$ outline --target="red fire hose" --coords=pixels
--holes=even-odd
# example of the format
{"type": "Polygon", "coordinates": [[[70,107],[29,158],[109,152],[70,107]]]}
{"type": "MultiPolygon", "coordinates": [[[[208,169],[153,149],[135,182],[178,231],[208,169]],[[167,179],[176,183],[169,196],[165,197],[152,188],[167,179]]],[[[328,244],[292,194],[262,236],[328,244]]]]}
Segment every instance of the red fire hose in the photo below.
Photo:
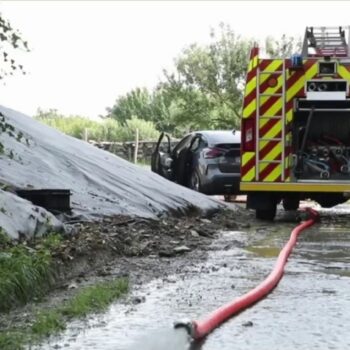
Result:
{"type": "Polygon", "coordinates": [[[188,323],[182,322],[176,323],[174,327],[185,327],[194,340],[203,338],[228,319],[238,313],[252,305],[264,297],[274,289],[282,277],[287,260],[291,252],[297,241],[298,235],[305,229],[315,223],[319,215],[315,210],[308,208],[305,210],[310,214],[310,218],[293,229],[289,240],[280,253],[278,257],[274,268],[266,279],[256,287],[244,295],[221,307],[210,314],[201,320],[193,321],[188,323]]]}

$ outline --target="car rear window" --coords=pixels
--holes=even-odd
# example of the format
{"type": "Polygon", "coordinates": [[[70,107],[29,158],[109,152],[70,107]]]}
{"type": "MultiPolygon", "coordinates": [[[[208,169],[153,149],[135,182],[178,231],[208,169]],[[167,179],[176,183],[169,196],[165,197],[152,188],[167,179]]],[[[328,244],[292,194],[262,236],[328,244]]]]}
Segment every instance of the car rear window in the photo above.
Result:
{"type": "Polygon", "coordinates": [[[231,144],[226,143],[222,144],[216,144],[215,147],[228,150],[231,149],[240,149],[240,144],[231,144]]]}
{"type": "Polygon", "coordinates": [[[241,136],[239,131],[234,132],[230,131],[206,131],[208,132],[203,132],[203,134],[207,140],[209,144],[215,145],[216,144],[221,144],[219,143],[225,144],[240,143],[240,138],[241,136]]]}

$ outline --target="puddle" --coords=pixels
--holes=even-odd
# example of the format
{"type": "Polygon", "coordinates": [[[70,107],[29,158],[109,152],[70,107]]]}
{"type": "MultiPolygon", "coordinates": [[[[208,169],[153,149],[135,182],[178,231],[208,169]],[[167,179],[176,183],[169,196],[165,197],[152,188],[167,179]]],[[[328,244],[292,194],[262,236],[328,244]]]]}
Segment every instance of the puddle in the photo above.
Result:
{"type": "Polygon", "coordinates": [[[248,251],[253,253],[260,257],[270,258],[278,256],[280,252],[280,248],[272,247],[259,247],[253,246],[255,247],[250,247],[246,248],[248,251]]]}
{"type": "Polygon", "coordinates": [[[185,329],[175,329],[170,327],[168,328],[162,329],[151,332],[145,336],[140,337],[129,349],[130,350],[185,350],[190,348],[191,341],[189,335],[185,329]]]}
{"type": "Polygon", "coordinates": [[[173,329],[173,321],[188,319],[198,319],[225,303],[234,299],[254,287],[266,277],[274,266],[275,258],[288,238],[293,224],[276,223],[271,231],[266,227],[254,227],[247,233],[255,238],[246,251],[238,246],[244,246],[246,232],[227,233],[216,241],[207,262],[191,267],[175,276],[167,276],[167,282],[158,279],[136,290],[135,294],[145,296],[145,302],[137,305],[114,304],[105,315],[93,318],[86,322],[77,321],[71,324],[65,333],[38,348],[43,349],[53,349],[150,350],[181,350],[185,349],[208,350],[249,350],[296,349],[300,350],[323,349],[350,349],[350,334],[347,329],[350,322],[349,272],[350,262],[350,223],[341,216],[338,222],[333,213],[325,212],[325,217],[322,222],[300,235],[298,244],[287,264],[284,278],[273,292],[265,299],[227,322],[214,332],[201,343],[190,345],[185,331],[180,332],[173,329]]]}

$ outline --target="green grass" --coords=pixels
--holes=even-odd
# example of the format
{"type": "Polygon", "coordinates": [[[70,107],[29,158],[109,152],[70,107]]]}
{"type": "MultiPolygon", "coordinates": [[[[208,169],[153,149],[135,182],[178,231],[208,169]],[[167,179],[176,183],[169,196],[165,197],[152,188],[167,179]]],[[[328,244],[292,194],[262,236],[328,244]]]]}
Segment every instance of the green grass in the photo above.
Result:
{"type": "Polygon", "coordinates": [[[104,282],[85,288],[66,304],[61,310],[62,314],[71,318],[81,317],[86,315],[92,312],[97,312],[103,310],[114,300],[118,298],[123,294],[127,292],[128,288],[128,284],[127,280],[123,279],[120,279],[112,281],[104,282]]]}
{"type": "Polygon", "coordinates": [[[66,324],[69,320],[79,318],[85,317],[90,313],[95,313],[103,311],[115,300],[120,297],[128,291],[128,279],[117,279],[117,280],[101,282],[91,286],[86,287],[79,291],[74,297],[60,305],[50,310],[45,310],[38,313],[32,325],[26,328],[9,330],[0,332],[0,350],[23,350],[27,344],[37,344],[48,336],[56,334],[62,331],[66,328],[66,324]]]}
{"type": "Polygon", "coordinates": [[[38,314],[31,328],[32,333],[40,338],[48,336],[62,331],[66,328],[65,321],[62,315],[59,311],[54,309],[50,311],[44,311],[38,314]]]}
{"type": "Polygon", "coordinates": [[[59,246],[63,238],[58,234],[52,234],[34,241],[13,246],[13,242],[2,232],[0,232],[0,311],[8,311],[12,308],[26,303],[32,300],[39,299],[48,292],[54,281],[54,276],[52,262],[51,252],[59,246]],[[35,249],[29,246],[35,244],[35,249]]]}
{"type": "MultiPolygon", "coordinates": [[[[63,238],[56,233],[33,241],[16,245],[0,230],[0,311],[8,312],[14,307],[32,300],[38,300],[48,292],[54,283],[53,261],[51,253],[61,245],[63,238]]],[[[111,281],[104,281],[80,290],[70,299],[54,308],[38,312],[32,324],[27,326],[0,331],[0,350],[11,350],[24,349],[26,345],[38,343],[46,337],[64,330],[68,321],[75,318],[84,317],[90,313],[103,311],[115,300],[128,291],[128,282],[125,278],[111,281]]]]}
{"type": "Polygon", "coordinates": [[[24,347],[25,340],[22,333],[13,331],[9,331],[7,332],[0,332],[0,349],[3,350],[22,350],[24,347]]]}
{"type": "Polygon", "coordinates": [[[36,245],[37,247],[44,248],[50,250],[52,250],[58,248],[61,244],[63,240],[63,239],[62,235],[58,234],[50,234],[43,239],[39,241],[36,245]]]}
{"type": "Polygon", "coordinates": [[[72,298],[59,307],[46,311],[44,311],[38,314],[31,328],[31,331],[40,338],[54,334],[65,329],[65,325],[67,320],[84,317],[91,313],[96,313],[105,310],[112,302],[120,297],[128,291],[128,281],[125,279],[117,279],[117,280],[101,282],[97,284],[82,289],[72,298]]]}
{"type": "Polygon", "coordinates": [[[42,297],[48,290],[53,281],[53,275],[51,267],[51,256],[49,251],[45,249],[34,250],[26,246],[17,246],[5,249],[0,252],[0,311],[8,311],[15,306],[26,303],[31,300],[42,297]]]}

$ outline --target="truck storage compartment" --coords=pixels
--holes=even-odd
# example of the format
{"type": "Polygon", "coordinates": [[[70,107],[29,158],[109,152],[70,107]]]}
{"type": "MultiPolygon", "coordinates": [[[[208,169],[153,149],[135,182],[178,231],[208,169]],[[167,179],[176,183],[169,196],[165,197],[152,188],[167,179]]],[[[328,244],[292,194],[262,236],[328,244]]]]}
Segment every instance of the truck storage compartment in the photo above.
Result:
{"type": "Polygon", "coordinates": [[[294,175],[297,179],[330,180],[350,180],[350,117],[349,100],[336,102],[332,101],[298,101],[294,116],[293,127],[293,136],[292,145],[294,161],[294,175]]]}

